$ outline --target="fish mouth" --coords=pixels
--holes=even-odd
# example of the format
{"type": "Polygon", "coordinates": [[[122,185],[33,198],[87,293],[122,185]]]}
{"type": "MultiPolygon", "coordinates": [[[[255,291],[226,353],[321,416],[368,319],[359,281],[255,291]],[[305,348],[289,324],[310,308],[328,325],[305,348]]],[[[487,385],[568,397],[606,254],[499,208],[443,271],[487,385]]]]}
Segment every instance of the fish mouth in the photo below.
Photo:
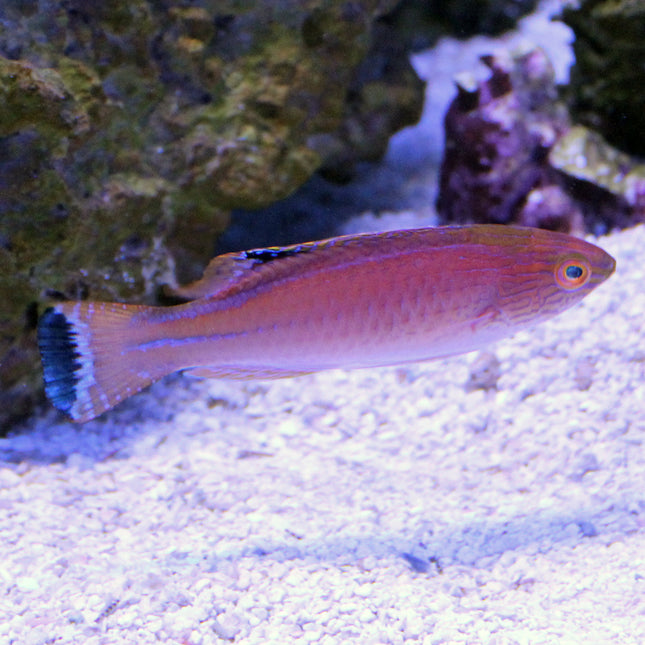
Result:
{"type": "Polygon", "coordinates": [[[615,272],[616,266],[616,261],[610,254],[604,253],[603,261],[604,262],[600,263],[599,271],[604,278],[605,279],[611,276],[615,272]]]}
{"type": "Polygon", "coordinates": [[[601,254],[594,258],[591,282],[599,284],[606,280],[615,272],[616,266],[616,260],[609,254],[601,250],[601,254]]]}

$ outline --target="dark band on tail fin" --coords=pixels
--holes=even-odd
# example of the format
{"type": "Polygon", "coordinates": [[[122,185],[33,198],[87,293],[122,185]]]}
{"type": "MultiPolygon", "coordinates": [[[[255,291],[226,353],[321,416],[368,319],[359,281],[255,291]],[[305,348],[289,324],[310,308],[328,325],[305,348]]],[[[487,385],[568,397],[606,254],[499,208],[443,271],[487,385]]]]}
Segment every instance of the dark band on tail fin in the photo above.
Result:
{"type": "Polygon", "coordinates": [[[69,413],[77,397],[76,392],[76,387],[79,381],[78,371],[82,368],[79,360],[81,356],[78,351],[72,324],[67,319],[64,314],[49,307],[40,318],[38,326],[38,342],[43,368],[46,394],[57,409],[69,413]]]}

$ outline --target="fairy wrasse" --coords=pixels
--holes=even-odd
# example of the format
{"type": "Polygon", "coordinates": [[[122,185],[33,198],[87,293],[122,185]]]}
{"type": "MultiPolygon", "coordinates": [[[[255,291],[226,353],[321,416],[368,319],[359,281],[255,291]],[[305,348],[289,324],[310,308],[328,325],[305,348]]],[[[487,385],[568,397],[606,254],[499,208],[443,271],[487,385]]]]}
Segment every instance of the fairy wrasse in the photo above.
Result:
{"type": "Polygon", "coordinates": [[[38,338],[47,393],[53,404],[77,421],[88,421],[163,376],[180,369],[196,375],[230,378],[280,378],[327,369],[379,366],[425,360],[471,351],[560,313],[578,302],[613,273],[616,261],[597,246],[567,235],[535,229],[493,225],[474,225],[346,236],[292,246],[263,248],[215,257],[201,280],[173,292],[184,304],[162,307],[86,301],[59,303],[45,311],[39,323],[38,338]]]}

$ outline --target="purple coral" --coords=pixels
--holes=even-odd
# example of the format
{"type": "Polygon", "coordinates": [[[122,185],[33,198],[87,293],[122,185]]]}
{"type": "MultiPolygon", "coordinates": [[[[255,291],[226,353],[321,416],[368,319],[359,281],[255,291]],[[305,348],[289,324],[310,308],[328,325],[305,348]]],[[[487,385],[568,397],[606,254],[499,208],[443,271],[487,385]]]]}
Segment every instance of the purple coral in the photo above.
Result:
{"type": "Polygon", "coordinates": [[[469,75],[456,78],[458,93],[445,116],[446,146],[441,172],[437,209],[446,220],[462,222],[469,221],[507,223],[511,222],[531,224],[555,229],[570,230],[575,206],[565,193],[553,189],[542,194],[534,192],[554,183],[554,172],[548,162],[548,151],[569,124],[566,114],[555,101],[556,93],[552,66],[542,50],[535,48],[512,57],[504,54],[481,57],[492,73],[486,81],[478,83],[469,75]],[[557,208],[539,208],[547,202],[557,208]]]}
{"type": "Polygon", "coordinates": [[[598,134],[579,125],[573,125],[564,104],[559,100],[551,64],[542,49],[535,48],[512,55],[500,54],[481,58],[492,72],[486,81],[478,82],[470,75],[460,75],[456,80],[458,92],[445,117],[446,145],[441,171],[437,210],[446,221],[512,223],[576,233],[588,231],[600,234],[615,226],[624,227],[645,220],[645,165],[613,148],[598,134]]]}

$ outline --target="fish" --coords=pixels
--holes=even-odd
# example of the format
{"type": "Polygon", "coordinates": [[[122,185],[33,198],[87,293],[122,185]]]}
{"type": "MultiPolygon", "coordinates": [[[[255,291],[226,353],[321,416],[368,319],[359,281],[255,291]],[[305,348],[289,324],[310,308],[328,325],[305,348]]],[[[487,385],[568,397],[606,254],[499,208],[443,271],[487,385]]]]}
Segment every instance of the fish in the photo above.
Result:
{"type": "Polygon", "coordinates": [[[40,317],[37,333],[47,395],[53,405],[79,423],[91,420],[164,376],[180,370],[199,377],[273,379],[337,368],[364,368],[416,362],[470,352],[557,315],[580,301],[615,271],[615,260],[599,247],[567,234],[523,227],[496,225],[465,225],[349,235],[288,246],[259,248],[215,257],[197,282],[170,291],[178,305],[158,306],[92,301],[66,301],[53,304],[40,317]]]}

